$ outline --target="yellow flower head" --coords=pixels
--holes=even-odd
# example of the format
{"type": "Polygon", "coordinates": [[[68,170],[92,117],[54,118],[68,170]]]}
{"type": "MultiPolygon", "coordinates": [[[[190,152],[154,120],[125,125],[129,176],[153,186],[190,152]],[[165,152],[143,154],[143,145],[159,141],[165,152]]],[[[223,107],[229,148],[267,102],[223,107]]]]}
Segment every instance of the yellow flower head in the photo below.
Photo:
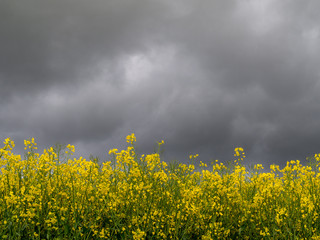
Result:
{"type": "Polygon", "coordinates": [[[109,155],[116,154],[118,151],[118,149],[114,148],[115,149],[111,149],[109,152],[109,155]]]}
{"type": "Polygon", "coordinates": [[[189,158],[192,159],[196,159],[199,155],[200,154],[196,154],[194,155],[190,155],[189,158]]]}
{"type": "Polygon", "coordinates": [[[67,149],[65,153],[68,154],[72,155],[75,151],[75,149],[74,145],[72,145],[68,144],[66,147],[68,150],[67,149]]]}
{"type": "Polygon", "coordinates": [[[133,132],[132,134],[127,136],[126,139],[127,143],[132,144],[135,142],[136,142],[136,138],[133,132]]]}

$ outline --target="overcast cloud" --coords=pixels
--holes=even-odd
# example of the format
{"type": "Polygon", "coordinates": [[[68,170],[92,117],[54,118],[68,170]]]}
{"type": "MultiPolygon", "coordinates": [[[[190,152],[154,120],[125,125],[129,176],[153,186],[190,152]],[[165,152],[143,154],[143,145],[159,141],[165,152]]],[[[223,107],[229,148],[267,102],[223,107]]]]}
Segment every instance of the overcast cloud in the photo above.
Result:
{"type": "Polygon", "coordinates": [[[25,1],[3,0],[0,4],[0,136],[2,140],[10,136],[16,143],[16,153],[23,153],[23,139],[34,137],[42,149],[58,142],[74,144],[78,153],[86,156],[93,154],[105,159],[108,150],[114,147],[121,148],[125,146],[125,137],[134,131],[137,137],[137,148],[144,153],[152,152],[157,141],[164,140],[164,160],[169,161],[176,159],[185,163],[190,154],[199,154],[199,159],[207,163],[215,159],[232,160],[234,147],[242,146],[247,153],[247,163],[281,164],[293,159],[303,159],[320,151],[320,67],[320,5],[319,1],[286,0],[282,1],[270,0],[115,0],[56,0],[52,1],[34,0],[25,1]]]}

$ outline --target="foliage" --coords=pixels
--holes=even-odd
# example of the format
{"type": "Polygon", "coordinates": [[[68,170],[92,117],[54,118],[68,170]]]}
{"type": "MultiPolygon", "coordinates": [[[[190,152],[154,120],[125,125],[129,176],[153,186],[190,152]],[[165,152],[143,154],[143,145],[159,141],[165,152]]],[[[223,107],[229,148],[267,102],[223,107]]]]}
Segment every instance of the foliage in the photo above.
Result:
{"type": "MultiPolygon", "coordinates": [[[[9,139],[4,140],[4,147],[0,149],[0,239],[7,239],[221,239],[320,239],[319,211],[320,207],[320,174],[313,169],[319,169],[320,155],[315,155],[312,168],[308,166],[302,166],[298,160],[289,162],[282,170],[276,165],[271,165],[268,173],[261,172],[262,165],[257,163],[250,172],[241,164],[245,157],[243,148],[235,148],[235,160],[233,165],[226,167],[223,163],[215,162],[209,171],[205,163],[200,162],[201,171],[195,171],[195,165],[176,163],[168,165],[160,159],[159,151],[163,141],[158,143],[158,151],[153,154],[138,156],[134,148],[135,136],[132,134],[127,137],[128,148],[124,150],[111,149],[109,153],[112,159],[99,165],[97,159],[91,156],[91,161],[81,158],[72,160],[71,155],[75,151],[74,146],[68,145],[64,148],[58,147],[46,149],[41,155],[36,152],[37,148],[33,138],[25,141],[26,154],[24,159],[12,153],[14,142],[9,139]],[[65,160],[60,162],[60,156],[64,156],[65,160]]],[[[194,160],[198,155],[192,155],[189,159],[194,160]]]]}

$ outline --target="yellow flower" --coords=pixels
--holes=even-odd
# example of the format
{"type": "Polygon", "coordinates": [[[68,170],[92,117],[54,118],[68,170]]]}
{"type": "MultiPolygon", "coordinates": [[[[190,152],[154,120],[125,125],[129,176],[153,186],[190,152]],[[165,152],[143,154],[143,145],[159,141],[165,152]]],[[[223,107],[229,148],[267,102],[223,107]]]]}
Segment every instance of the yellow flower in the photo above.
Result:
{"type": "Polygon", "coordinates": [[[115,149],[111,149],[108,154],[110,155],[115,154],[118,152],[118,149],[114,148],[115,149]]]}
{"type": "Polygon", "coordinates": [[[126,139],[127,143],[132,144],[135,142],[136,142],[136,138],[133,132],[132,134],[127,136],[126,139]]]}
{"type": "Polygon", "coordinates": [[[199,155],[200,154],[196,154],[194,155],[190,155],[189,158],[192,159],[196,159],[199,155]]]}
{"type": "Polygon", "coordinates": [[[134,240],[140,240],[145,239],[146,232],[145,234],[145,232],[140,230],[141,229],[137,229],[137,231],[132,231],[133,237],[134,240]]]}

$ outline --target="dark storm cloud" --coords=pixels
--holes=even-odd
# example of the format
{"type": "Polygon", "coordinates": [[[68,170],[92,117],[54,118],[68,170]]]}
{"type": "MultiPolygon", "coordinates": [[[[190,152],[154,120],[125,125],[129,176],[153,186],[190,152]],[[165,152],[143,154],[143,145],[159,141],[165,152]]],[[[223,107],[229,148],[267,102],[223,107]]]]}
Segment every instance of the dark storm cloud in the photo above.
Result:
{"type": "Polygon", "coordinates": [[[228,160],[232,155],[233,148],[240,146],[246,148],[249,163],[282,163],[287,160],[303,158],[319,151],[320,116],[319,47],[319,1],[230,1],[135,0],[97,1],[33,1],[28,2],[4,1],[0,2],[0,101],[1,137],[11,136],[17,141],[34,136],[45,146],[57,141],[78,144],[81,152],[99,154],[124,142],[124,137],[132,132],[136,133],[141,151],[152,151],[156,141],[165,140],[166,159],[177,158],[182,161],[190,154],[200,153],[201,160],[217,159],[228,160]]]}
{"type": "Polygon", "coordinates": [[[152,39],[152,35],[156,36],[156,32],[150,33],[151,27],[158,28],[156,23],[158,16],[157,12],[161,10],[156,3],[151,4],[147,1],[95,1],[91,3],[84,1],[32,1],[26,2],[2,1],[0,20],[1,30],[0,80],[2,85],[1,96],[7,96],[13,88],[17,91],[32,91],[71,81],[79,81],[78,73],[95,65],[102,59],[109,59],[113,60],[120,55],[142,50],[152,39]]]}
{"type": "MultiPolygon", "coordinates": [[[[316,137],[319,132],[318,123],[313,123],[312,132],[305,131],[317,115],[319,99],[316,93],[319,89],[319,71],[317,70],[319,62],[319,48],[316,43],[319,42],[319,20],[313,9],[319,9],[319,4],[315,2],[300,6],[291,2],[279,3],[275,1],[261,1],[257,4],[253,1],[240,2],[237,6],[227,1],[222,4],[205,4],[199,4],[194,7],[194,13],[178,23],[180,30],[171,33],[184,44],[184,48],[190,55],[198,60],[208,76],[212,76],[212,86],[219,88],[226,95],[236,96],[231,108],[221,103],[221,108],[234,109],[233,119],[229,122],[227,117],[223,124],[219,124],[220,128],[233,124],[232,135],[226,143],[246,145],[247,149],[260,147],[270,154],[273,150],[277,152],[276,161],[280,160],[280,155],[287,159],[295,156],[300,158],[316,150],[316,137]],[[315,107],[316,111],[303,111],[310,105],[315,107]],[[258,96],[254,94],[257,88],[260,92],[258,96]],[[212,12],[213,5],[217,10],[212,12]]],[[[222,134],[222,131],[217,131],[207,123],[205,130],[211,131],[212,135],[222,134]]],[[[265,162],[269,157],[264,157],[265,162]]],[[[215,115],[210,115],[213,119],[215,115]]]]}

